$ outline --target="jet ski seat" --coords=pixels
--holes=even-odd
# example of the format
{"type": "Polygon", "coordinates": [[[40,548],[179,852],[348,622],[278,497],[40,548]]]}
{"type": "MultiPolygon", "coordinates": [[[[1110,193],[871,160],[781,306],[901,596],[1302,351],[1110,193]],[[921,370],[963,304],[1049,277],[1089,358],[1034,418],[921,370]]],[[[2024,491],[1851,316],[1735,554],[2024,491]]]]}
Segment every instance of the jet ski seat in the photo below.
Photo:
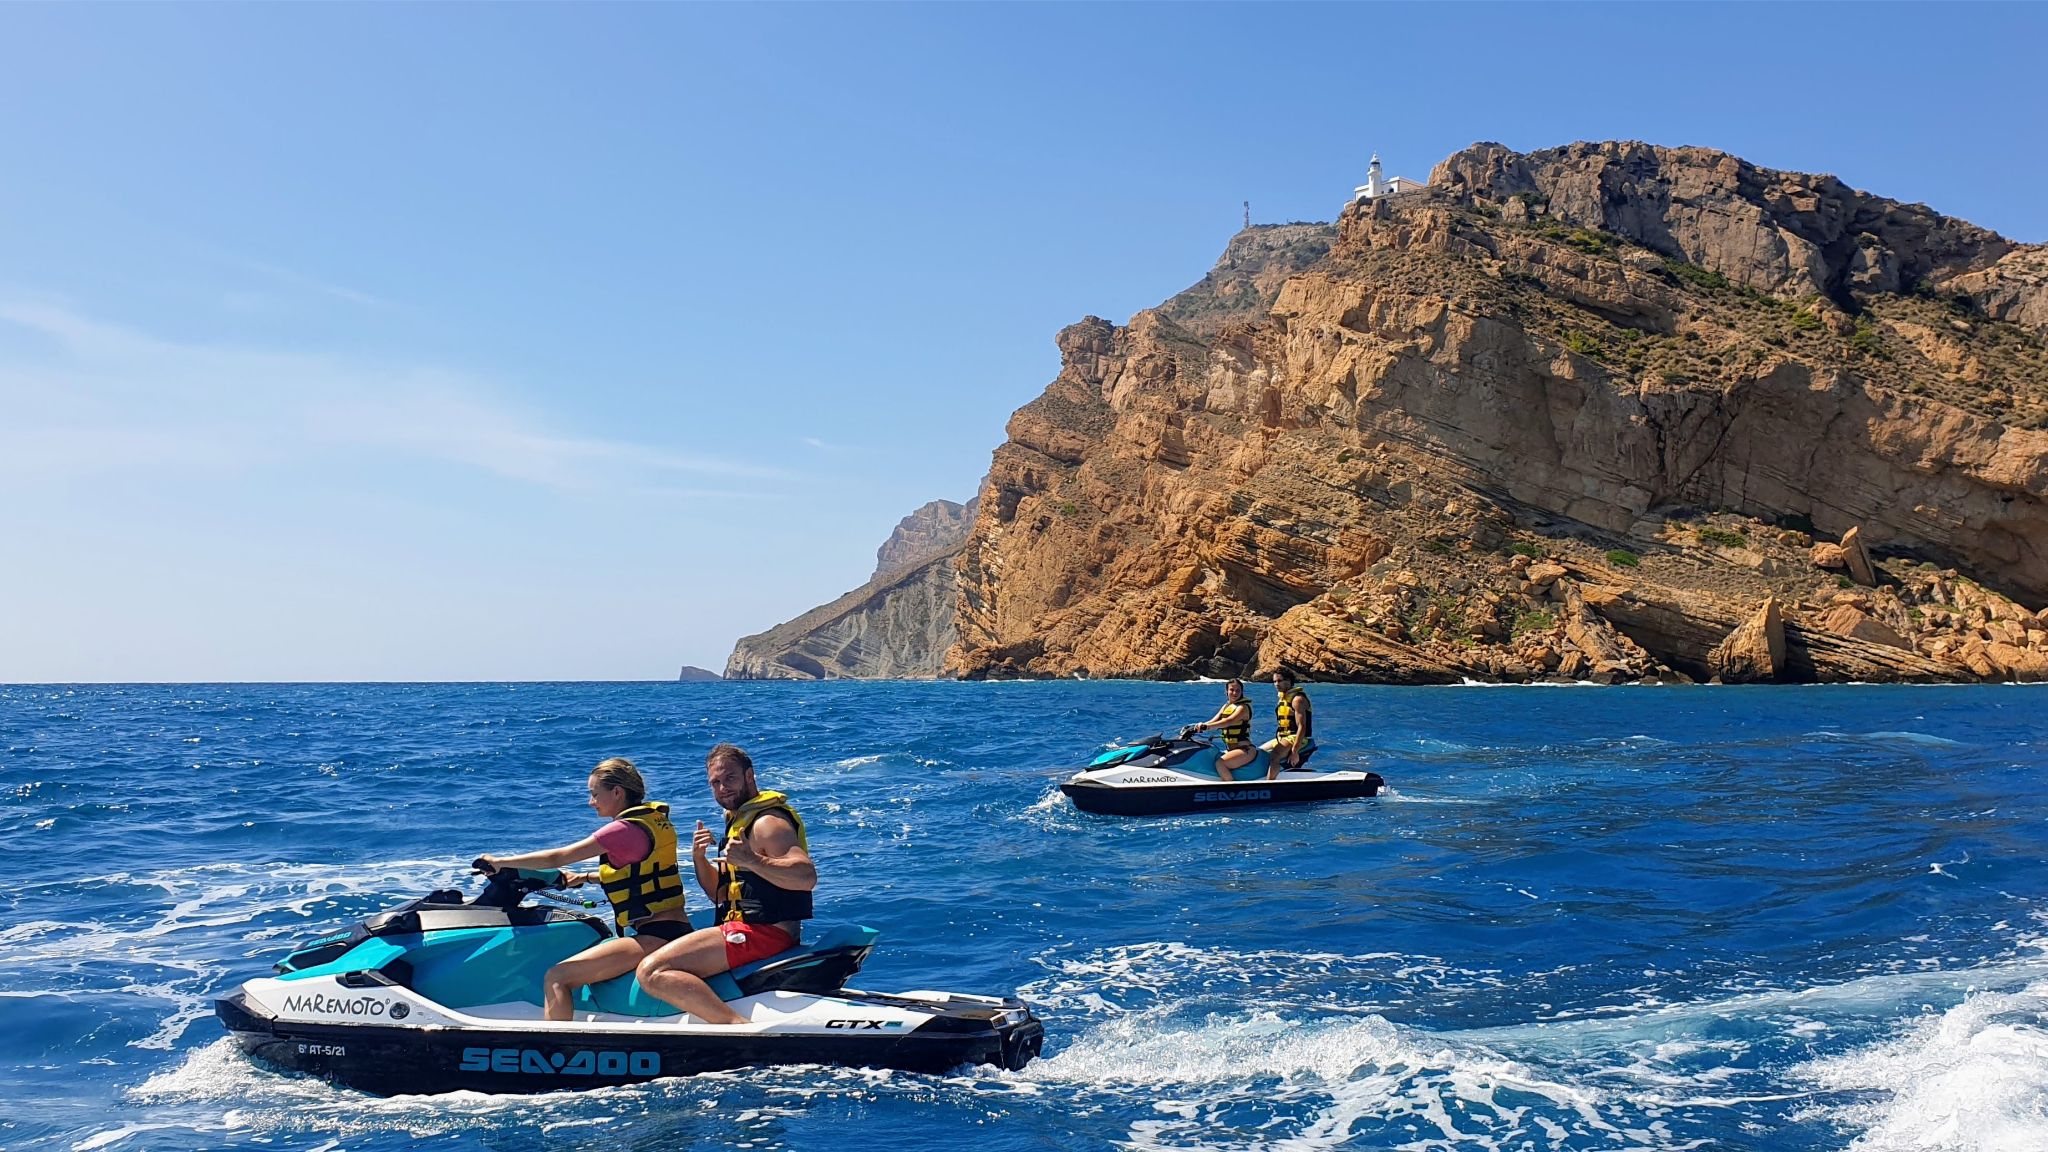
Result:
{"type": "MultiPolygon", "coordinates": [[[[821,994],[835,992],[861,967],[880,936],[876,930],[852,923],[814,923],[807,926],[806,940],[797,947],[706,980],[707,984],[723,999],[729,1001],[771,990],[821,994]]],[[[679,1010],[642,990],[634,973],[630,973],[578,990],[575,1010],[654,1018],[676,1015],[679,1010]]]]}

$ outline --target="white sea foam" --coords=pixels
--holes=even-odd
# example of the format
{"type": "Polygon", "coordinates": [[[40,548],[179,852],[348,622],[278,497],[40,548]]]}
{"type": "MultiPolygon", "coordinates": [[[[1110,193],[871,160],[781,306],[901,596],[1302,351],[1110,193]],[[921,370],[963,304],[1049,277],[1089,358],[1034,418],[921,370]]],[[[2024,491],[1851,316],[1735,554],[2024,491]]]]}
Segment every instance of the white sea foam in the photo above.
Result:
{"type": "Polygon", "coordinates": [[[1137,1120],[1130,1127],[1131,1143],[1140,1148],[1337,1148],[1359,1139],[1416,1147],[1501,1148],[1572,1133],[1621,1134],[1622,1129],[1601,1115],[1601,1092],[1558,1080],[1498,1054],[1373,1017],[1305,1020],[1269,1012],[1184,1019],[1168,1007],[1099,1023],[1055,1055],[1029,1065],[1017,1079],[1045,1086],[1085,1086],[1086,1091],[1147,1099],[1161,1118],[1137,1120]]]}
{"type": "Polygon", "coordinates": [[[116,1144],[140,1133],[163,1130],[174,1126],[166,1123],[125,1123],[116,1127],[102,1131],[71,1145],[72,1152],[88,1152],[116,1144]]]}
{"type": "Polygon", "coordinates": [[[1917,1018],[1903,1035],[1852,1053],[1814,1061],[1800,1067],[1795,1074],[1848,1099],[1825,1109],[1834,1121],[1861,1131],[1850,1147],[1855,1152],[1934,1150],[1961,1152],[2040,1152],[2048,1147],[2048,981],[2037,981],[2015,992],[1978,991],[1947,1011],[1917,1018]]]}
{"type": "Polygon", "coordinates": [[[1075,1107],[1119,1111],[1142,1099],[1165,1117],[1132,1123],[1128,1140],[1136,1147],[1318,1148],[1344,1146],[1447,1149],[1640,1147],[1677,1150],[1708,1144],[1733,1111],[1822,1116],[1865,1131],[1856,1152],[1933,1148],[1965,1152],[2043,1152],[2048,1124],[2048,947],[2024,937],[2004,959],[1962,968],[1887,972],[1817,987],[1755,990],[1686,1003],[1664,1003],[1649,984],[1624,1003],[1502,1026],[1431,1031],[1392,1021],[1417,999],[1466,1000],[1505,989],[1501,975],[1451,968],[1432,957],[1220,950],[1160,941],[1042,960],[1052,973],[1021,991],[1054,1018],[1094,1017],[1080,1034],[1013,1079],[1073,1097],[1075,1107]],[[1776,1054],[1809,1052],[1839,1031],[1893,1031],[1908,1016],[1904,1035],[1849,1056],[1813,1062],[1791,1078],[1758,1070],[1776,1054]],[[1917,1006],[1962,996],[1962,1005],[1922,1021],[1917,1006]]]}

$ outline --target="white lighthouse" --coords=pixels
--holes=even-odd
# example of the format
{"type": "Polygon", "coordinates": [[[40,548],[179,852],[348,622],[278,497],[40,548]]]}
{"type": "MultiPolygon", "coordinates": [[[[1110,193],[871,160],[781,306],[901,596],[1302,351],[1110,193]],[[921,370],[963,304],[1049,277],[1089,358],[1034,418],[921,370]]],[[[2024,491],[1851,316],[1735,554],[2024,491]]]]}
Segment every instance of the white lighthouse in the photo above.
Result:
{"type": "Polygon", "coordinates": [[[1423,183],[1398,176],[1388,177],[1383,174],[1380,159],[1376,153],[1371,157],[1366,183],[1355,188],[1352,201],[1369,201],[1418,189],[1427,186],[1423,183]]]}

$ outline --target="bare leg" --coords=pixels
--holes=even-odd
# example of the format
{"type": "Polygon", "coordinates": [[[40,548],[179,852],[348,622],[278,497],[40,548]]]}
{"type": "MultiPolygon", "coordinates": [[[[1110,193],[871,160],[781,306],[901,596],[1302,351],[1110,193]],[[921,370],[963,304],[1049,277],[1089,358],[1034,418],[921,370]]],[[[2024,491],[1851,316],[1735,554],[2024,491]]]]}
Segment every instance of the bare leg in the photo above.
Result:
{"type": "Polygon", "coordinates": [[[647,953],[650,945],[661,942],[653,938],[635,936],[609,939],[552,966],[544,976],[543,1018],[553,1021],[566,1021],[572,1019],[574,991],[577,987],[600,982],[632,971],[647,953]]]}
{"type": "Polygon", "coordinates": [[[1277,779],[1284,765],[1293,768],[1295,761],[1294,745],[1288,741],[1277,742],[1271,751],[1266,780],[1272,781],[1277,779]]]}
{"type": "Polygon", "coordinates": [[[1225,782],[1233,782],[1235,769],[1246,765],[1256,758],[1256,750],[1249,748],[1241,748],[1225,752],[1217,761],[1218,776],[1225,782]]]}
{"type": "Polygon", "coordinates": [[[734,1011],[711,989],[703,978],[726,971],[725,937],[717,927],[694,931],[666,944],[640,962],[637,971],[639,983],[647,992],[705,1022],[716,1024],[744,1024],[750,1021],[734,1011]]]}

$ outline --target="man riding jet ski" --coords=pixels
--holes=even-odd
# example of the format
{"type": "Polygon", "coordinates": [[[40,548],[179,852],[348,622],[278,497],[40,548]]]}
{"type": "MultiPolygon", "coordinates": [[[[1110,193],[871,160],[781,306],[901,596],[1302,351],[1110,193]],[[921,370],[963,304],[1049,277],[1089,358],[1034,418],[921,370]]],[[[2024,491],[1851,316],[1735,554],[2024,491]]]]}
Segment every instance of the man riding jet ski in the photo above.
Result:
{"type": "Polygon", "coordinates": [[[374,1091],[523,1090],[614,1083],[761,1063],[828,1062],[937,1070],[976,1061],[1019,1067],[1039,1051],[1043,1030],[1020,1001],[924,992],[887,996],[842,989],[873,948],[875,932],[845,925],[802,938],[816,881],[801,819],[781,793],[759,789],[744,751],[721,743],[707,757],[707,782],[727,817],[722,856],[710,852],[718,838],[699,823],[690,853],[696,880],[715,905],[713,918],[685,916],[677,838],[665,804],[646,800],[646,784],[630,760],[600,762],[587,781],[591,807],[610,822],[589,837],[559,848],[475,861],[491,881],[473,902],[443,890],[366,921],[349,934],[312,942],[279,964],[280,977],[250,981],[216,1008],[243,1046],[260,1057],[374,1091]],[[594,881],[602,886],[614,923],[560,910],[522,907],[524,896],[594,881]],[[596,857],[604,862],[593,874],[563,873],[556,867],[596,857]]]}
{"type": "Polygon", "coordinates": [[[876,944],[876,931],[855,925],[814,926],[802,945],[704,980],[745,1024],[703,1024],[645,993],[631,972],[577,990],[570,1020],[544,1019],[541,980],[551,966],[613,935],[605,921],[564,908],[527,906],[525,897],[563,886],[560,872],[501,868],[472,901],[453,889],[438,891],[362,921],[349,932],[310,941],[278,963],[276,977],[252,979],[215,1004],[219,1016],[244,1049],[261,1060],[375,1093],[530,1092],[620,1084],[759,1064],[826,1063],[935,1072],[977,1062],[1018,1069],[1040,1052],[1044,1029],[1021,1001],[923,990],[888,995],[845,988],[876,944]]]}

